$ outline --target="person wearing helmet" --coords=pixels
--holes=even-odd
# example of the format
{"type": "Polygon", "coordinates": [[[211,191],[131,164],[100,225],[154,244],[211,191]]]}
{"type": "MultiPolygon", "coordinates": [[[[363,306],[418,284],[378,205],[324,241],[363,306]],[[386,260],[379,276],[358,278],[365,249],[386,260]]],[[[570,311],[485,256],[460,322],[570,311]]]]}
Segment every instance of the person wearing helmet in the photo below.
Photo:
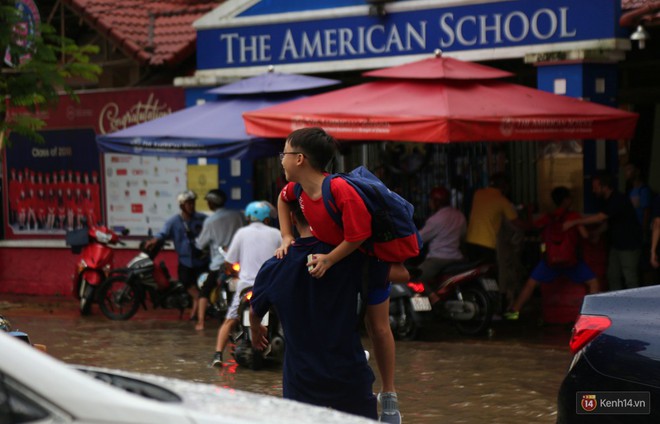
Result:
{"type": "Polygon", "coordinates": [[[209,209],[214,213],[204,221],[201,232],[195,241],[196,247],[201,250],[208,248],[210,252],[210,262],[207,277],[199,292],[199,302],[197,312],[197,322],[195,326],[195,330],[204,330],[205,318],[211,292],[216,286],[221,267],[224,263],[224,258],[219,249],[227,249],[236,231],[243,226],[244,222],[240,212],[224,208],[226,200],[226,193],[220,189],[212,189],[205,196],[209,209]]]}
{"type": "Polygon", "coordinates": [[[448,264],[463,260],[463,255],[461,251],[461,245],[466,233],[466,219],[462,212],[450,206],[451,193],[444,186],[432,188],[429,199],[429,206],[433,214],[429,217],[420,231],[420,235],[424,243],[428,245],[428,252],[424,261],[420,266],[421,273],[420,280],[426,283],[430,282],[448,264]]]}
{"type": "Polygon", "coordinates": [[[195,211],[196,194],[192,190],[187,190],[178,194],[177,201],[181,212],[167,220],[159,233],[145,243],[145,249],[151,249],[159,241],[172,240],[178,257],[178,278],[192,294],[194,301],[190,317],[192,321],[197,318],[197,295],[192,290],[197,287],[196,282],[198,278],[208,267],[208,259],[195,244],[195,239],[201,232],[206,215],[195,211]]]}
{"type": "MultiPolygon", "coordinates": [[[[236,293],[241,293],[244,289],[253,285],[256,275],[265,261],[273,257],[273,253],[280,245],[282,241],[279,230],[269,225],[271,221],[274,208],[268,201],[253,201],[246,206],[245,215],[250,224],[237,230],[232,240],[225,256],[225,261],[230,264],[240,262],[239,281],[236,293]]],[[[220,368],[223,364],[222,354],[228,342],[230,333],[238,318],[238,308],[241,296],[235,295],[227,313],[226,318],[218,332],[215,352],[211,365],[220,368]]]]}

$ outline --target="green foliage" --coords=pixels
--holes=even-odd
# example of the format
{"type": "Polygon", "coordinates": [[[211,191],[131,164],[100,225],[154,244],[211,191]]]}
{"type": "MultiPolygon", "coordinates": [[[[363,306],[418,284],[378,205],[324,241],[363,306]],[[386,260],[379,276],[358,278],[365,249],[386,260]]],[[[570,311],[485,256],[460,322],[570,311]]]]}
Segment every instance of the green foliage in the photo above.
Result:
{"type": "Polygon", "coordinates": [[[45,124],[36,112],[57,106],[60,94],[65,93],[76,99],[75,93],[69,82],[74,78],[96,82],[102,70],[100,66],[90,63],[90,55],[98,53],[98,47],[92,45],[78,46],[73,40],[60,36],[51,26],[42,23],[37,34],[20,34],[22,16],[11,0],[0,0],[0,58],[2,62],[0,74],[0,130],[5,136],[6,142],[8,133],[15,132],[37,141],[44,141],[38,132],[45,124]],[[7,63],[6,52],[9,52],[10,64],[7,63]]]}

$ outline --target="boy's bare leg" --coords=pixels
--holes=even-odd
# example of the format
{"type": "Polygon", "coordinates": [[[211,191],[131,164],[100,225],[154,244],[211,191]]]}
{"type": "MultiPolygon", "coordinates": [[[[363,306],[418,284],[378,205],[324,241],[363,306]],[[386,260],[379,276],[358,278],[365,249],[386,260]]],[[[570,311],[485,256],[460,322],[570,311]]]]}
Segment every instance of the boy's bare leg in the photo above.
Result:
{"type": "Polygon", "coordinates": [[[410,279],[410,275],[408,271],[402,263],[392,263],[389,270],[388,281],[395,283],[407,283],[410,279]]]}
{"type": "Polygon", "coordinates": [[[585,282],[588,288],[588,293],[590,294],[599,293],[600,291],[599,284],[598,280],[594,278],[585,282]]]}
{"type": "Polygon", "coordinates": [[[195,329],[200,331],[204,329],[206,312],[207,307],[209,302],[208,298],[202,297],[198,297],[197,318],[197,322],[195,326],[195,329]]]}
{"type": "Polygon", "coordinates": [[[381,416],[381,421],[386,422],[392,422],[396,423],[400,422],[400,414],[398,410],[398,403],[394,383],[395,361],[395,344],[394,339],[389,322],[389,297],[383,302],[376,305],[368,305],[366,312],[366,327],[373,345],[375,358],[381,379],[381,396],[385,394],[386,402],[381,398],[383,409],[381,416]]]}
{"type": "Polygon", "coordinates": [[[394,392],[395,348],[395,344],[389,321],[389,298],[385,301],[376,305],[368,305],[366,310],[367,326],[367,330],[372,341],[374,349],[374,353],[382,384],[381,392],[394,392]]]}

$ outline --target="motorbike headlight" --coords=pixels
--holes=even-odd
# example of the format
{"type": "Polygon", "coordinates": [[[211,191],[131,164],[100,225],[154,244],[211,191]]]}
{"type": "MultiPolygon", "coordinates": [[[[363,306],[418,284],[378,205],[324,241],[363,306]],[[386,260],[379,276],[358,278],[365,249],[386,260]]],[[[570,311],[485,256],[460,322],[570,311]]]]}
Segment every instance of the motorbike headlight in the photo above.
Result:
{"type": "Polygon", "coordinates": [[[96,238],[99,242],[104,243],[108,243],[111,239],[111,235],[103,232],[99,230],[96,230],[95,235],[96,238]]]}

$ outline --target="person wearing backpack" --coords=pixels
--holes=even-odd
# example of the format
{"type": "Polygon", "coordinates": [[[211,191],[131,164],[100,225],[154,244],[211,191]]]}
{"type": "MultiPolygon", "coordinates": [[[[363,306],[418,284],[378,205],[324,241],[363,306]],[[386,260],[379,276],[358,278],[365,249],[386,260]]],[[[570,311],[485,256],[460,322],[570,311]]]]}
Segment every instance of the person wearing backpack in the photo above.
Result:
{"type": "MultiPolygon", "coordinates": [[[[371,216],[364,202],[356,190],[342,178],[327,178],[326,168],[334,156],[339,143],[321,128],[313,127],[293,131],[286,140],[284,150],[280,155],[282,166],[288,183],[278,196],[278,213],[283,244],[275,253],[281,259],[287,252],[294,239],[291,222],[289,218],[291,209],[289,202],[298,201],[313,235],[323,242],[336,247],[327,254],[317,254],[307,264],[313,277],[321,279],[332,266],[360,248],[371,235],[371,216]],[[338,224],[327,211],[323,193],[324,182],[328,184],[341,218],[342,225],[338,224]],[[296,183],[303,189],[296,195],[296,183]]],[[[373,344],[377,364],[381,378],[382,388],[379,398],[382,407],[381,422],[397,423],[401,421],[394,381],[395,357],[395,345],[389,322],[389,303],[390,281],[407,282],[409,274],[402,264],[394,264],[379,260],[373,256],[368,256],[368,269],[355,269],[354,272],[365,276],[389,275],[386,280],[376,281],[371,277],[368,282],[366,316],[367,329],[373,344]],[[389,269],[389,274],[377,272],[384,267],[389,269]]]]}
{"type": "Polygon", "coordinates": [[[572,200],[569,188],[562,186],[552,189],[551,196],[556,208],[552,213],[546,214],[533,223],[535,227],[541,229],[541,237],[544,248],[544,255],[532,272],[520,293],[508,311],[503,315],[506,320],[518,320],[519,312],[532,295],[536,287],[541,283],[551,283],[561,276],[565,276],[575,283],[584,283],[587,287],[590,294],[599,292],[598,281],[594,273],[579,256],[578,247],[580,237],[587,239],[588,234],[586,229],[581,225],[564,230],[564,222],[574,222],[581,218],[579,213],[570,210],[572,200]]]}

